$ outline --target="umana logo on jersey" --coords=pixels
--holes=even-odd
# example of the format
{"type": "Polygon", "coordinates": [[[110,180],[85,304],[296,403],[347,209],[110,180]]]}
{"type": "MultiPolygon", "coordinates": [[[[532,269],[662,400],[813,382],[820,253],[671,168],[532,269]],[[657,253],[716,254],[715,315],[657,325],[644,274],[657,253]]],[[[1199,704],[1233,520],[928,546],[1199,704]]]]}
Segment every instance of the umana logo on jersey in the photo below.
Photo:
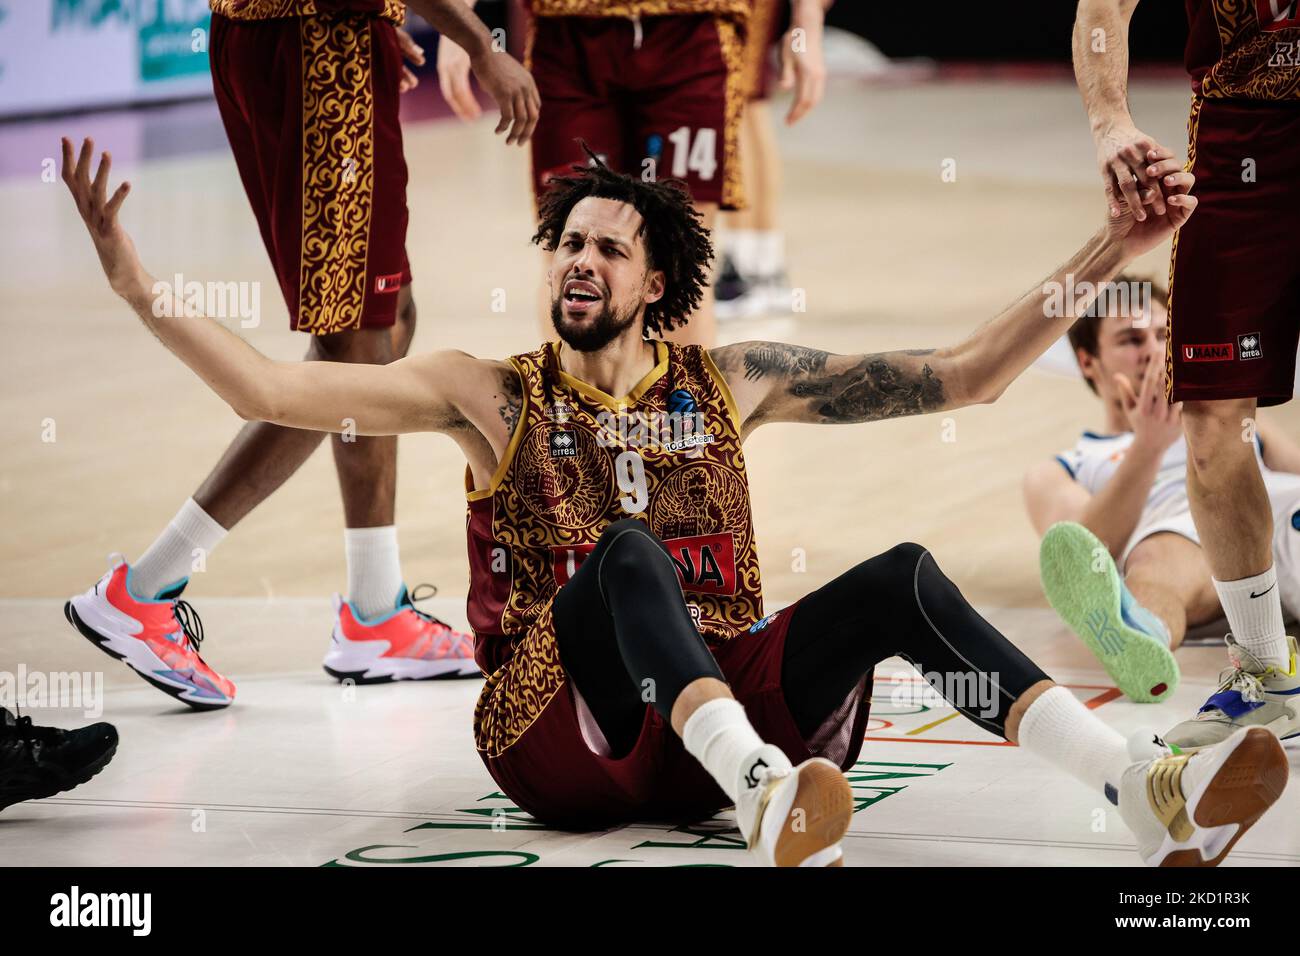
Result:
{"type": "Polygon", "coordinates": [[[1300,0],[1256,0],[1257,11],[1261,29],[1265,31],[1276,31],[1300,26],[1300,0]]]}
{"type": "MultiPolygon", "coordinates": [[[[665,539],[663,543],[667,549],[684,590],[731,596],[737,594],[737,575],[733,536],[730,532],[665,539]]],[[[560,587],[568,582],[581,564],[592,552],[596,545],[593,543],[569,546],[552,546],[555,580],[560,587]]]]}

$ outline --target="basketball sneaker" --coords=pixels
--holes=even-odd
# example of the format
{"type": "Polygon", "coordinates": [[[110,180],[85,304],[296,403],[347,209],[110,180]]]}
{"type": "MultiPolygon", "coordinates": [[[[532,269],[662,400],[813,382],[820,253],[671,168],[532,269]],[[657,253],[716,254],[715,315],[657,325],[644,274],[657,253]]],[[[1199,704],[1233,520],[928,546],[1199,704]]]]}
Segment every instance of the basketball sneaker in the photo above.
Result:
{"type": "Polygon", "coordinates": [[[1300,677],[1297,673],[1297,642],[1295,637],[1287,637],[1289,667],[1285,672],[1275,666],[1267,666],[1228,635],[1225,639],[1232,664],[1220,674],[1220,686],[1193,718],[1177,725],[1164,736],[1166,740],[1184,750],[1205,747],[1226,739],[1241,727],[1264,727],[1280,739],[1300,738],[1300,677]]]}
{"type": "Polygon", "coordinates": [[[70,731],[33,725],[29,716],[16,716],[0,707],[0,809],[22,801],[46,798],[85,783],[102,770],[114,756],[118,742],[117,730],[110,724],[102,722],[70,731]]]}
{"type": "Polygon", "coordinates": [[[767,306],[765,295],[756,283],[742,274],[729,255],[723,253],[718,277],[713,287],[715,314],[719,321],[757,317],[763,313],[767,306]]]}
{"type": "Polygon", "coordinates": [[[1193,753],[1172,751],[1132,765],[1123,775],[1116,801],[1121,816],[1138,840],[1138,852],[1147,865],[1165,867],[1208,867],[1218,865],[1244,833],[1278,800],[1288,781],[1288,760],[1277,738],[1262,727],[1240,728],[1220,743],[1193,753]]]}
{"type": "Polygon", "coordinates": [[[124,662],[152,685],[198,710],[228,707],[235,697],[235,685],[208,666],[197,650],[203,639],[202,623],[191,605],[178,597],[189,580],[185,579],[158,592],[153,600],[137,600],[129,590],[130,565],[117,554],[110,559],[110,569],[90,590],[69,600],[64,607],[65,617],[80,633],[106,653],[124,662]]]}
{"type": "Polygon", "coordinates": [[[1063,621],[1082,639],[1118,687],[1130,699],[1136,702],[1161,702],[1170,696],[1178,685],[1180,671],[1169,646],[1168,630],[1157,616],[1139,604],[1123,582],[1106,546],[1086,528],[1074,522],[1059,522],[1047,530],[1040,547],[1040,574],[1047,598],[1063,621]]]}
{"type": "Polygon", "coordinates": [[[474,637],[456,631],[444,622],[416,608],[414,598],[403,585],[392,612],[369,621],[359,615],[351,604],[336,594],[334,600],[337,619],[332,635],[331,647],[324,660],[324,670],[337,680],[365,684],[409,680],[443,679],[482,676],[474,660],[474,637]]]}
{"type": "Polygon", "coordinates": [[[783,867],[819,867],[843,865],[840,842],[851,821],[853,809],[852,792],[848,781],[837,765],[823,758],[812,758],[789,770],[759,770],[755,786],[742,780],[736,811],[738,823],[750,849],[764,865],[783,867]]]}

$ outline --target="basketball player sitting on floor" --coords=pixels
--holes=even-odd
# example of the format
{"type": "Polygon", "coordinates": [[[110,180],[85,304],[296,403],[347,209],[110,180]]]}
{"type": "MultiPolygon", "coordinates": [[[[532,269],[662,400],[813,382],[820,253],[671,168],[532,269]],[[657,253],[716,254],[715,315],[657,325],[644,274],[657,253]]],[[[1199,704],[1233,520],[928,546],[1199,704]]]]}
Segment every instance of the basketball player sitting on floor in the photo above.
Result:
{"type": "MultiPolygon", "coordinates": [[[[1216,747],[1181,756],[1145,738],[1140,752],[1049,677],[974,611],[924,548],[909,542],[869,559],[785,609],[764,617],[742,441],[765,422],[860,422],[990,402],[1066,329],[1069,319],[1045,320],[1040,284],[954,348],[848,356],[764,341],[707,350],[646,339],[689,317],[703,293],[713,250],[681,184],[616,175],[598,162],[558,180],[543,199],[536,240],[553,253],[547,278],[558,341],[500,362],[448,350],[381,365],[276,362],[208,318],[158,318],[149,276],[117,218],[128,185],[109,195],[105,160],[91,180],[91,143],[75,158],[64,140],[64,174],[111,285],[156,336],[242,417],[329,431],[348,418],[362,434],[440,431],[456,440],[468,460],[469,613],[485,683],[472,721],[477,750],[501,790],[522,808],[550,825],[591,830],[645,818],[699,819],[735,803],[740,831],[760,861],[782,865],[839,865],[854,802],[844,773],[861,749],[874,665],[899,654],[947,686],[992,688],[991,701],[952,703],[981,726],[1050,761],[1117,805],[1147,863],[1167,865],[1216,863],[1281,794],[1289,769],[1277,738],[1260,728],[1245,728],[1216,747]]],[[[1165,213],[1138,223],[1123,209],[1048,281],[1104,282],[1183,223],[1197,204],[1179,160],[1160,158],[1176,182],[1165,213]]]]}
{"type": "MultiPolygon", "coordinates": [[[[1074,448],[1028,470],[1023,489],[1030,519],[1041,535],[1042,583],[1053,606],[1095,654],[1121,690],[1135,701],[1161,701],[1174,691],[1180,673],[1171,651],[1179,647],[1188,628],[1213,622],[1224,614],[1191,514],[1187,490],[1187,448],[1178,405],[1165,402],[1167,291],[1156,286],[1148,315],[1135,316],[1093,307],[1070,328],[1068,337],[1085,380],[1103,404],[1104,433],[1085,431],[1074,448]]],[[[1201,730],[1232,716],[1271,729],[1281,738],[1300,734],[1300,717],[1288,703],[1298,691],[1295,638],[1290,638],[1290,674],[1267,668],[1227,638],[1234,665],[1225,675],[1219,692],[1196,717],[1165,734],[1166,742],[1186,748],[1202,745],[1201,730]]],[[[1262,420],[1255,429],[1243,429],[1244,440],[1254,440],[1274,519],[1273,553],[1281,602],[1291,616],[1300,618],[1300,446],[1262,420]]],[[[1118,285],[1137,289],[1139,280],[1121,275],[1118,285]]]]}

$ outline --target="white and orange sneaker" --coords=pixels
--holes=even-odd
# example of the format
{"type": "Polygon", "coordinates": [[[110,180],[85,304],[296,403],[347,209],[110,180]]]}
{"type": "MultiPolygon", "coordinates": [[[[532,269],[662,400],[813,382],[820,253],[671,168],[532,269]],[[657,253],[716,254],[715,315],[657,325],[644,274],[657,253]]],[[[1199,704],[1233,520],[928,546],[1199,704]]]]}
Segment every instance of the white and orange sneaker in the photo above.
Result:
{"type": "Polygon", "coordinates": [[[339,594],[334,596],[337,619],[332,635],[332,645],[324,660],[324,670],[337,680],[365,684],[409,680],[449,679],[482,676],[474,660],[474,642],[472,636],[458,632],[442,621],[415,608],[413,595],[403,586],[392,612],[370,620],[363,619],[339,594]]]}
{"type": "Polygon", "coordinates": [[[152,685],[196,709],[214,709],[229,706],[235,697],[235,685],[208,666],[199,655],[198,647],[203,638],[202,624],[191,605],[178,597],[188,580],[159,592],[153,600],[136,600],[127,587],[131,567],[118,555],[110,559],[110,569],[90,590],[69,600],[64,607],[65,617],[81,634],[111,656],[124,662],[152,685]]]}

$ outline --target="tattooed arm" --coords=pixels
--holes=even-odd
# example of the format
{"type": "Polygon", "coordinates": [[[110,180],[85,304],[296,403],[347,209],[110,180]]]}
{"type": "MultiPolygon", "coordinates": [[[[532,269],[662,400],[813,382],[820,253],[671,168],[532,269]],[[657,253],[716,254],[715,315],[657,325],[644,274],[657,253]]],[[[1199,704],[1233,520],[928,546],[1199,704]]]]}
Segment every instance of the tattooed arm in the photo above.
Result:
{"type": "Polygon", "coordinates": [[[858,422],[939,411],[992,402],[1090,306],[1100,290],[1123,266],[1169,237],[1195,209],[1196,198],[1186,194],[1193,181],[1190,173],[1174,173],[1174,159],[1156,165],[1169,172],[1167,213],[1136,222],[1127,210],[1099,230],[1068,262],[954,347],[923,351],[910,350],[858,355],[837,355],[805,347],[767,342],[745,342],[714,349],[709,352],[733,391],[746,434],[759,424],[776,421],[821,423],[858,422]],[[1066,289],[1074,291],[1074,302],[1063,302],[1066,289]]]}
{"type": "Polygon", "coordinates": [[[839,355],[796,345],[752,341],[712,349],[710,354],[727,380],[736,399],[746,432],[764,422],[854,423],[937,411],[953,405],[945,378],[949,354],[933,350],[915,350],[859,355],[839,355]]]}

